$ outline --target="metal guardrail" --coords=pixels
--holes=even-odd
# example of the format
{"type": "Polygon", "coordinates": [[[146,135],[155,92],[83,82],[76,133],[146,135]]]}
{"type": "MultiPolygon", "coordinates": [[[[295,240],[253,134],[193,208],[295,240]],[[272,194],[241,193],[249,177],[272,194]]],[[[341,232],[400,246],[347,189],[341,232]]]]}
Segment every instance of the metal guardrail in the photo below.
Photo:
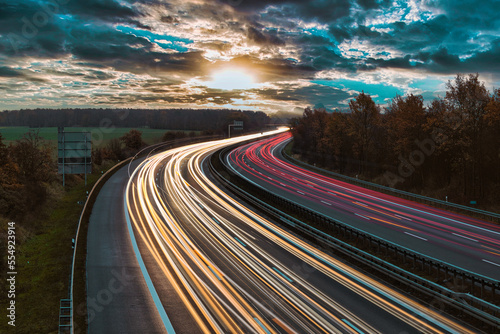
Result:
{"type": "Polygon", "coordinates": [[[74,302],[73,298],[74,292],[74,282],[75,264],[77,251],[78,239],[80,232],[80,228],[84,219],[87,208],[92,202],[93,204],[92,198],[98,194],[98,190],[102,187],[101,183],[105,182],[109,177],[113,173],[131,160],[133,158],[129,158],[122,161],[115,165],[99,178],[97,182],[95,183],[88,196],[80,216],[76,234],[74,244],[72,266],[71,271],[69,300],[70,308],[70,333],[73,334],[74,332],[74,302]]]}
{"type": "Polygon", "coordinates": [[[347,182],[359,185],[370,189],[388,193],[396,194],[400,197],[442,208],[449,209],[453,209],[462,213],[469,214],[473,213],[476,216],[495,222],[500,223],[500,214],[488,211],[462,205],[429,197],[385,186],[351,177],[311,165],[307,163],[294,158],[282,150],[281,152],[284,158],[297,165],[301,165],[307,168],[307,169],[316,170],[322,173],[330,175],[338,179],[344,180],[347,182]]]}
{"type": "Polygon", "coordinates": [[[72,315],[73,311],[72,309],[71,300],[69,299],[62,299],[60,300],[59,323],[59,329],[58,333],[61,334],[71,333],[72,329],[72,315]]]}
{"type": "Polygon", "coordinates": [[[195,137],[183,138],[161,143],[151,145],[143,149],[135,156],[122,161],[112,167],[97,180],[89,194],[80,215],[79,221],[75,238],[74,240],[73,255],[70,278],[69,295],[69,299],[61,299],[61,303],[60,312],[63,312],[63,300],[64,302],[64,310],[69,309],[69,317],[64,315],[63,325],[61,325],[61,321],[60,319],[59,333],[69,333],[74,334],[75,325],[74,322],[74,289],[75,265],[79,236],[82,223],[86,215],[88,209],[93,205],[94,201],[93,196],[97,197],[99,190],[107,180],[115,171],[139,156],[143,154],[149,155],[155,150],[165,146],[171,147],[178,146],[200,141],[220,138],[220,136],[201,136],[195,137]],[[69,307],[65,306],[69,304],[69,307]]]}
{"type": "Polygon", "coordinates": [[[316,241],[350,257],[363,264],[369,266],[409,287],[444,303],[448,306],[467,314],[494,328],[500,328],[500,307],[486,301],[475,295],[455,291],[403,269],[359,248],[332,236],[332,235],[312,226],[311,223],[328,229],[335,228],[336,232],[357,240],[372,247],[383,248],[400,256],[405,261],[412,260],[414,266],[420,265],[439,276],[444,273],[444,280],[461,278],[462,283],[467,283],[474,288],[480,286],[479,292],[481,296],[486,292],[495,296],[500,292],[500,282],[468,271],[413,251],[346,225],[329,217],[320,214],[276,195],[259,186],[251,184],[233,172],[224,163],[222,156],[237,145],[218,151],[214,154],[210,164],[210,168],[215,177],[230,190],[266,212],[274,216],[294,230],[304,233],[316,241]],[[276,202],[302,217],[308,217],[309,225],[276,208],[276,202]],[[239,183],[259,194],[259,199],[234,184],[239,183]],[[218,169],[225,173],[226,177],[222,176],[218,169]]]}

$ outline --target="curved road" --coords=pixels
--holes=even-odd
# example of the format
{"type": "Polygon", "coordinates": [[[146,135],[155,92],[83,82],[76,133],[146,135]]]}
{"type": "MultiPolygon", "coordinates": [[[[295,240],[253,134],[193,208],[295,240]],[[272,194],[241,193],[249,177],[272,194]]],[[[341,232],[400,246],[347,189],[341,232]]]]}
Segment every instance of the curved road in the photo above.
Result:
{"type": "Polygon", "coordinates": [[[291,164],[283,158],[281,152],[291,136],[288,132],[281,135],[242,146],[232,151],[227,157],[227,163],[244,178],[276,194],[354,227],[426,255],[496,280],[500,280],[500,227],[492,223],[476,219],[370,190],[331,178],[291,164]]]}
{"type": "MultiPolygon", "coordinates": [[[[93,207],[89,223],[87,242],[87,304],[89,333],[167,333],[149,291],[133,249],[126,222],[123,199],[123,195],[129,178],[129,170],[137,166],[139,162],[134,162],[130,167],[126,166],[117,171],[105,184],[99,194],[93,207]]],[[[82,305],[75,305],[75,312],[80,312],[82,305]]]]}
{"type": "Polygon", "coordinates": [[[153,301],[160,316],[153,316],[155,321],[159,321],[176,332],[199,333],[468,333],[466,328],[402,295],[306,243],[253,211],[224,192],[208,176],[207,157],[216,150],[242,140],[260,137],[256,135],[234,139],[197,144],[163,152],[147,159],[134,171],[125,191],[125,220],[131,232],[132,244],[137,243],[139,255],[146,263],[141,273],[153,282],[146,287],[156,296],[153,301]]]}

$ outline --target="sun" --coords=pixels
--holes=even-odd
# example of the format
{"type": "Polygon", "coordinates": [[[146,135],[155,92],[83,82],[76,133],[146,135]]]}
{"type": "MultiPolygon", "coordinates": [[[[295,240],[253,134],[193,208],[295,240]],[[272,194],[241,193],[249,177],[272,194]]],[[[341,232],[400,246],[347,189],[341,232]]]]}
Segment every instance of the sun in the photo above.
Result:
{"type": "Polygon", "coordinates": [[[242,90],[249,89],[257,87],[256,86],[255,78],[246,70],[241,68],[226,68],[212,74],[212,80],[205,83],[208,88],[226,90],[242,90]]]}

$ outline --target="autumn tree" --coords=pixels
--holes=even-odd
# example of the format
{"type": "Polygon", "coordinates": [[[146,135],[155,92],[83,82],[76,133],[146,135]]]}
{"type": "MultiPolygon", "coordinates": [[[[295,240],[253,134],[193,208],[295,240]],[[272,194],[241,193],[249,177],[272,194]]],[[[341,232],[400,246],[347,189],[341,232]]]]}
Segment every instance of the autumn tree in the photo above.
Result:
{"type": "Polygon", "coordinates": [[[143,140],[142,139],[142,132],[135,129],[132,129],[127,133],[123,135],[120,139],[124,144],[126,148],[133,150],[137,150],[144,146],[145,144],[143,140]]]}
{"type": "Polygon", "coordinates": [[[350,158],[351,154],[352,143],[349,136],[349,125],[348,114],[337,112],[332,112],[329,116],[325,125],[324,135],[321,140],[324,147],[333,157],[334,167],[338,169],[342,173],[344,172],[347,166],[347,160],[350,158]]]}
{"type": "Polygon", "coordinates": [[[2,135],[0,133],[0,213],[3,215],[7,215],[12,217],[12,213],[16,213],[16,209],[23,201],[22,194],[23,186],[20,182],[19,177],[19,166],[9,158],[9,148],[4,144],[2,135]]]}
{"type": "Polygon", "coordinates": [[[323,161],[327,152],[323,141],[325,126],[327,122],[328,115],[324,109],[317,109],[305,108],[302,118],[294,120],[292,124],[292,131],[294,136],[298,138],[295,149],[297,149],[308,155],[316,155],[323,161]]]}
{"type": "Polygon", "coordinates": [[[458,153],[457,157],[460,167],[456,170],[463,175],[463,191],[464,195],[469,195],[475,198],[482,195],[484,173],[484,165],[481,157],[483,156],[486,144],[481,136],[482,136],[485,124],[486,107],[490,100],[489,93],[482,82],[479,81],[478,74],[470,74],[468,77],[458,74],[454,81],[449,81],[447,85],[448,90],[445,97],[449,105],[450,111],[449,117],[454,124],[454,132],[449,134],[454,136],[454,143],[457,145],[458,153]]]}
{"type": "Polygon", "coordinates": [[[120,140],[118,138],[114,138],[109,141],[105,147],[105,149],[103,152],[103,159],[118,160],[123,160],[125,157],[125,155],[122,148],[122,144],[120,140]]]}
{"type": "Polygon", "coordinates": [[[415,141],[423,139],[426,135],[424,129],[426,122],[427,115],[422,96],[411,94],[405,97],[396,96],[386,109],[387,119],[387,125],[390,143],[393,149],[396,154],[408,154],[415,146],[415,141]]]}
{"type": "Polygon", "coordinates": [[[487,127],[484,136],[484,140],[489,144],[485,146],[486,151],[484,156],[485,162],[490,168],[491,172],[488,173],[492,180],[500,184],[500,89],[496,89],[490,99],[486,108],[485,120],[487,127]]]}
{"type": "Polygon", "coordinates": [[[30,131],[24,135],[22,139],[18,140],[11,149],[11,155],[15,163],[19,166],[20,176],[24,179],[27,184],[38,184],[50,181],[54,174],[53,172],[56,166],[53,157],[52,146],[40,136],[38,131],[30,131]]]}
{"type": "Polygon", "coordinates": [[[172,141],[186,138],[186,133],[183,131],[168,131],[164,133],[162,137],[162,141],[172,141]]]}
{"type": "MultiPolygon", "coordinates": [[[[14,144],[9,146],[9,163],[4,167],[17,182],[9,181],[11,188],[16,187],[17,191],[9,193],[14,196],[8,201],[12,204],[16,197],[21,196],[17,203],[13,204],[17,207],[16,211],[25,212],[29,211],[33,212],[47,200],[47,185],[56,178],[56,162],[53,155],[53,150],[49,143],[40,136],[38,131],[30,131],[14,144]]],[[[3,188],[8,190],[8,187],[3,188]]]]}
{"type": "Polygon", "coordinates": [[[353,139],[355,152],[358,158],[361,162],[359,165],[359,173],[363,172],[369,157],[369,153],[373,146],[373,140],[375,136],[380,119],[380,110],[369,94],[362,92],[356,98],[349,101],[349,108],[351,112],[349,120],[349,126],[350,134],[353,139]]]}
{"type": "Polygon", "coordinates": [[[403,163],[410,164],[413,162],[416,166],[410,167],[419,172],[411,175],[420,175],[420,182],[424,182],[424,177],[423,168],[419,168],[423,163],[425,159],[425,155],[421,154],[417,156],[409,156],[423,141],[428,138],[425,129],[427,115],[422,95],[410,95],[403,97],[398,95],[394,98],[386,109],[386,122],[384,125],[387,131],[387,146],[391,147],[388,153],[392,155],[398,163],[403,163]],[[409,158],[412,162],[408,162],[409,158]]]}

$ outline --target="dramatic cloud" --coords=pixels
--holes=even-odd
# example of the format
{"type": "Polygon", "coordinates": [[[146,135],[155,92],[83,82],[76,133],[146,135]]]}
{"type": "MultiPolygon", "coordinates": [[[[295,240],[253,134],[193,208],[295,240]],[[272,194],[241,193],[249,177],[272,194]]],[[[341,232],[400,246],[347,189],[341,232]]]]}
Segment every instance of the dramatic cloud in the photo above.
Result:
{"type": "Polygon", "coordinates": [[[444,83],[458,73],[479,73],[489,89],[500,86],[500,1],[490,0],[481,2],[465,0],[421,0],[399,1],[375,0],[134,0],[0,0],[0,86],[4,93],[0,99],[0,109],[70,106],[189,107],[221,107],[262,110],[267,112],[290,111],[308,106],[317,106],[329,109],[345,108],[349,99],[363,90],[371,94],[379,104],[384,104],[396,94],[422,94],[427,102],[443,93],[444,83]],[[228,81],[238,80],[238,73],[247,73],[239,79],[251,81],[252,85],[213,85],[223,72],[228,81]]]}

